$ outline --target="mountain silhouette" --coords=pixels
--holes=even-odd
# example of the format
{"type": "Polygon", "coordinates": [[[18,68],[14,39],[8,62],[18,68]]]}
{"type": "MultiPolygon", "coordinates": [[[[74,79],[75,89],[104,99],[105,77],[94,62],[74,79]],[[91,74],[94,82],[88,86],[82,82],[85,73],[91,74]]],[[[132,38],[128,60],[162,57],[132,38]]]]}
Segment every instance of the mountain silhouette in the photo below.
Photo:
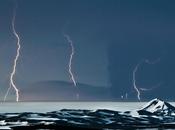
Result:
{"type": "Polygon", "coordinates": [[[77,86],[74,86],[73,83],[64,81],[51,80],[53,81],[42,81],[30,84],[22,90],[21,91],[21,97],[22,101],[74,101],[78,100],[83,101],[102,101],[110,99],[109,96],[110,95],[109,88],[102,86],[94,86],[86,84],[81,83],[77,83],[77,86]],[[77,99],[77,94],[79,94],[79,99],[77,99]]]}

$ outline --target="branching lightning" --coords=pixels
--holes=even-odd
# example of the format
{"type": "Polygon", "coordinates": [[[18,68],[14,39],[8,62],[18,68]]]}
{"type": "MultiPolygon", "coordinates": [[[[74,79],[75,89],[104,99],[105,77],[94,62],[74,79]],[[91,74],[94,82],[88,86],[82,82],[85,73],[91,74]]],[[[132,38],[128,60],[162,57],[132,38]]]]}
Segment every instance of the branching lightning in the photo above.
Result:
{"type": "Polygon", "coordinates": [[[138,70],[138,69],[140,66],[141,65],[144,63],[150,64],[151,65],[155,64],[160,61],[160,58],[154,61],[151,61],[147,59],[143,60],[140,61],[136,66],[133,71],[133,86],[137,93],[137,97],[140,102],[141,98],[140,99],[141,92],[139,91],[150,91],[158,87],[159,85],[160,87],[160,84],[151,88],[147,89],[148,88],[138,88],[136,84],[136,73],[138,70]]]}
{"type": "Polygon", "coordinates": [[[5,101],[11,87],[13,87],[16,93],[16,100],[18,103],[19,99],[19,91],[15,83],[14,79],[15,73],[16,75],[16,70],[17,64],[20,54],[21,45],[20,44],[20,38],[17,32],[16,31],[15,27],[16,13],[17,5],[16,5],[13,12],[12,25],[12,29],[13,33],[17,40],[17,47],[16,54],[13,65],[12,71],[10,75],[10,86],[7,91],[6,96],[5,94],[4,101],[5,101]]]}
{"type": "Polygon", "coordinates": [[[162,83],[160,83],[150,88],[138,88],[142,91],[151,91],[159,87],[162,83]]]}
{"type": "Polygon", "coordinates": [[[74,75],[72,71],[72,63],[73,57],[75,53],[75,51],[74,47],[73,42],[70,38],[69,35],[64,34],[64,36],[70,44],[71,50],[71,52],[69,62],[69,71],[70,77],[75,87],[77,85],[76,81],[74,77],[74,75]]]}

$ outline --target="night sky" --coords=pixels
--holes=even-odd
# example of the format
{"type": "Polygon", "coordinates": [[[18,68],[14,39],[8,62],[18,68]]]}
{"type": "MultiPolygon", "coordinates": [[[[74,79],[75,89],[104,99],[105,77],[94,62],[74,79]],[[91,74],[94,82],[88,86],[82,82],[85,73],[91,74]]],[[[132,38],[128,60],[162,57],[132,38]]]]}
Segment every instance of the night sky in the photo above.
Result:
{"type": "MultiPolygon", "coordinates": [[[[16,72],[15,79],[16,84],[20,91],[21,96],[21,100],[35,100],[30,97],[40,98],[33,94],[37,91],[46,98],[44,100],[59,100],[60,96],[53,98],[48,98],[52,95],[52,91],[59,94],[65,84],[71,88],[65,88],[62,100],[72,92],[78,90],[72,90],[74,87],[70,79],[68,71],[68,65],[71,49],[69,44],[63,34],[69,35],[75,47],[75,53],[72,64],[72,70],[78,83],[78,88],[85,86],[87,90],[80,90],[80,99],[85,100],[94,100],[99,99],[103,100],[130,101],[137,101],[137,94],[133,86],[133,71],[137,64],[145,60],[152,62],[158,61],[154,64],[141,63],[136,74],[136,83],[138,88],[145,88],[147,89],[154,88],[150,91],[141,91],[141,101],[152,99],[156,97],[166,100],[175,100],[174,90],[175,91],[175,16],[175,1],[173,0],[111,0],[16,0],[17,5],[15,26],[21,40],[21,50],[16,72]],[[28,96],[22,95],[23,91],[28,96]]],[[[16,54],[16,39],[12,31],[12,17],[15,4],[15,0],[1,0],[0,3],[0,87],[0,97],[2,100],[9,86],[9,79],[12,68],[14,58],[16,54]]],[[[14,100],[15,94],[13,88],[8,96],[8,100],[14,100]]]]}

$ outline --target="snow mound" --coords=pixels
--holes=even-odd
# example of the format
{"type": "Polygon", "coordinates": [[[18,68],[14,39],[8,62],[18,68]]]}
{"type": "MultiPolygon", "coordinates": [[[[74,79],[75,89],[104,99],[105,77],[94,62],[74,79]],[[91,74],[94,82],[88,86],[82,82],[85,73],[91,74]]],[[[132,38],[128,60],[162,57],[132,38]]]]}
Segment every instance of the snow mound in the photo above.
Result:
{"type": "Polygon", "coordinates": [[[152,100],[142,107],[139,111],[145,111],[145,112],[154,114],[164,116],[175,116],[175,107],[168,103],[164,101],[157,98],[156,98],[152,100]]]}

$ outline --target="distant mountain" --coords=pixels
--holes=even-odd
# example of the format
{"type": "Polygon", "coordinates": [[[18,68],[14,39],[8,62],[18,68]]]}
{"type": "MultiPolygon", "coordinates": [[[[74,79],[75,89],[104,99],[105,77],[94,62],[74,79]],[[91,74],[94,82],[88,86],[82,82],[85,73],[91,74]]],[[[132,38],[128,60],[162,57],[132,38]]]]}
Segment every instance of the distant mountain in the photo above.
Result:
{"type": "Polygon", "coordinates": [[[138,111],[140,114],[148,114],[148,113],[157,115],[162,116],[168,116],[175,115],[175,107],[168,103],[164,101],[157,98],[156,98],[152,100],[142,107],[143,108],[138,111]]]}
{"type": "Polygon", "coordinates": [[[110,93],[109,88],[102,86],[94,86],[86,84],[81,83],[77,83],[77,86],[74,86],[73,83],[68,82],[64,81],[57,81],[53,80],[55,81],[43,81],[34,83],[26,87],[22,87],[26,89],[22,89],[21,92],[21,99],[24,101],[66,101],[77,101],[75,100],[89,101],[96,100],[94,101],[105,100],[109,100],[110,98],[110,93]],[[79,97],[77,95],[78,93],[79,97]]]}

